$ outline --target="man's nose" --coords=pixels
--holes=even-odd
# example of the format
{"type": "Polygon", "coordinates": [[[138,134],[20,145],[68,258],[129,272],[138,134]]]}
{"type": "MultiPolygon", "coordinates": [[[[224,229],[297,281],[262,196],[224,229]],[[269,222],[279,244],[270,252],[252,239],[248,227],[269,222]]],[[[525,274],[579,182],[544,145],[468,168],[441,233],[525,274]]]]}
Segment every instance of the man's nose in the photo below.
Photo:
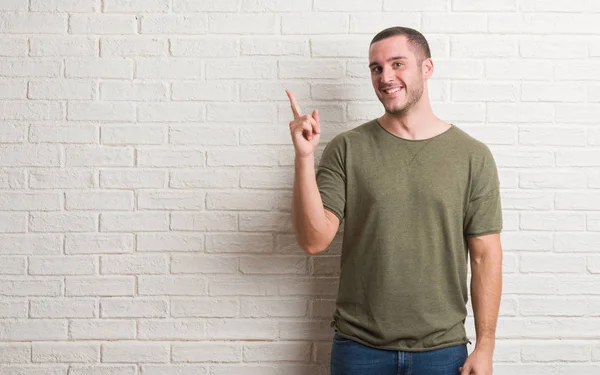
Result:
{"type": "Polygon", "coordinates": [[[380,81],[383,83],[393,81],[394,77],[394,73],[392,69],[388,68],[383,68],[382,71],[380,78],[380,81]]]}

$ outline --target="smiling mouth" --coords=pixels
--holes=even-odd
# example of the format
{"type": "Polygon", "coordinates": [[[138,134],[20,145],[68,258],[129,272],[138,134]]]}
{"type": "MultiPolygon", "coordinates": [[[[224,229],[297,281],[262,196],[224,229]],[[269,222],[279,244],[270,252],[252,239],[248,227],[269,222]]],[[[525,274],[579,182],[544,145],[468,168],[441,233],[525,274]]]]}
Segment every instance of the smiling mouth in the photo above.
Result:
{"type": "Polygon", "coordinates": [[[394,87],[380,90],[384,93],[388,95],[392,95],[397,93],[401,91],[404,87],[400,86],[398,87],[394,87]]]}

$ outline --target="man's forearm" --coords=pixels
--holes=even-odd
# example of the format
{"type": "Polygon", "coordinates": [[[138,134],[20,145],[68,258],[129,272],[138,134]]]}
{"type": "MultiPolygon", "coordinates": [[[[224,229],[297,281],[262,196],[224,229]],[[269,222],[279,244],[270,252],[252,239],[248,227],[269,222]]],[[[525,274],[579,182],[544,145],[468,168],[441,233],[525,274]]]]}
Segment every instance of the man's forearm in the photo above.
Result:
{"type": "Polygon", "coordinates": [[[476,335],[476,349],[493,352],[495,345],[495,333],[502,291],[502,255],[500,250],[487,249],[484,255],[471,261],[471,295],[475,321],[476,335]]]}
{"type": "Polygon", "coordinates": [[[314,157],[306,158],[300,158],[296,157],[292,204],[292,218],[298,241],[305,251],[311,250],[317,244],[324,233],[327,226],[326,218],[321,198],[316,181],[314,161],[314,157]]]}

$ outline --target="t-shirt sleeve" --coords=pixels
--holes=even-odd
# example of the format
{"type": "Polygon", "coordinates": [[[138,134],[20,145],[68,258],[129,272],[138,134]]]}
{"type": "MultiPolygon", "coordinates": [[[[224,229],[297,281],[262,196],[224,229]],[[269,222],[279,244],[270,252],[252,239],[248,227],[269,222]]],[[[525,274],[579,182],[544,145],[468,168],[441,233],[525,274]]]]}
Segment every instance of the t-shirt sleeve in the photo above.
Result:
{"type": "Polygon", "coordinates": [[[477,156],[478,160],[474,164],[472,171],[471,182],[471,186],[464,223],[464,234],[469,237],[501,232],[503,224],[502,221],[502,211],[500,194],[498,173],[495,161],[491,152],[487,146],[485,146],[481,155],[477,156]]]}
{"type": "Polygon", "coordinates": [[[328,143],[323,152],[317,169],[316,176],[317,183],[324,207],[335,214],[341,223],[345,215],[346,191],[346,174],[345,165],[346,143],[343,137],[338,135],[328,143]]]}

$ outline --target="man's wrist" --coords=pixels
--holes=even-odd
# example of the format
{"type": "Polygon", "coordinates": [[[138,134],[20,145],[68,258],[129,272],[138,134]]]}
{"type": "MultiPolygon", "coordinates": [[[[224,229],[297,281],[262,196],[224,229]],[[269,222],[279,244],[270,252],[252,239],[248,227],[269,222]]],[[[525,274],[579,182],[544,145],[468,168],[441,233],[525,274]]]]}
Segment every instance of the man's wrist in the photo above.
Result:
{"type": "Polygon", "coordinates": [[[491,337],[484,337],[482,338],[478,338],[476,341],[475,350],[480,351],[486,352],[493,353],[493,352],[495,348],[495,338],[491,337]]]}

